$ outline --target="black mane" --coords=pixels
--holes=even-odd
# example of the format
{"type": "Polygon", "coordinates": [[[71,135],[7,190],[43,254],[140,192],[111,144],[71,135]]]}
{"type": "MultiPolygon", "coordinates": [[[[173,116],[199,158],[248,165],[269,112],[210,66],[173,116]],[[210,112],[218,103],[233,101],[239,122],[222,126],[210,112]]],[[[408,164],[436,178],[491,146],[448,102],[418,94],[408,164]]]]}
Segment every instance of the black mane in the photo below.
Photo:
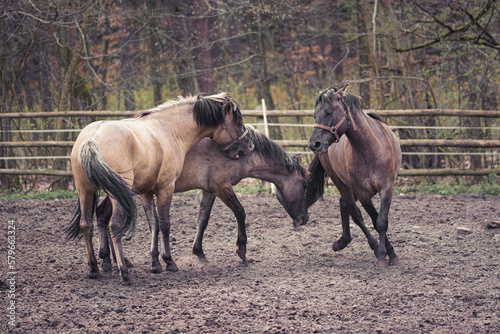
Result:
{"type": "Polygon", "coordinates": [[[193,115],[196,123],[200,126],[213,127],[217,127],[221,125],[225,122],[227,104],[230,103],[233,110],[233,119],[236,125],[242,123],[242,115],[238,105],[228,93],[220,93],[215,95],[209,96],[198,95],[198,96],[181,97],[181,96],[174,100],[168,101],[152,109],[138,112],[134,117],[137,118],[141,118],[159,113],[164,110],[191,104],[193,105],[193,115]]]}
{"type": "MultiPolygon", "coordinates": [[[[315,103],[315,109],[318,105],[327,104],[333,104],[337,89],[331,87],[319,92],[318,96],[315,103]]],[[[352,93],[348,92],[344,95],[344,101],[347,106],[351,109],[361,110],[361,101],[360,97],[352,93]]]]}
{"type": "Polygon", "coordinates": [[[230,103],[233,110],[233,120],[236,125],[242,123],[242,115],[239,106],[228,93],[221,93],[219,94],[205,97],[201,95],[198,96],[194,105],[194,116],[197,124],[208,127],[216,127],[222,125],[225,121],[227,104],[230,103]]]}
{"type": "MultiPolygon", "coordinates": [[[[324,105],[322,104],[330,105],[333,103],[337,89],[333,88],[327,88],[319,93],[315,105],[315,109],[319,105],[324,105]]],[[[344,96],[344,102],[351,111],[362,111],[361,106],[361,98],[353,93],[347,92],[344,96]]],[[[372,112],[365,114],[372,118],[384,123],[384,122],[380,116],[372,112]]]]}
{"type": "Polygon", "coordinates": [[[291,171],[299,170],[305,178],[309,174],[300,164],[298,159],[290,157],[283,149],[282,147],[252,127],[246,126],[249,131],[248,135],[253,142],[255,146],[254,151],[258,152],[262,157],[273,164],[282,165],[286,167],[291,171]]]}
{"type": "Polygon", "coordinates": [[[368,112],[370,113],[367,113],[367,115],[374,119],[375,119],[383,123],[383,121],[381,117],[377,114],[372,112],[368,112]]]}
{"type": "Polygon", "coordinates": [[[152,115],[156,115],[155,114],[168,109],[175,108],[185,105],[192,104],[195,100],[197,98],[192,96],[186,97],[179,96],[177,99],[173,99],[166,102],[154,108],[148,110],[140,111],[135,115],[134,114],[134,118],[141,118],[152,115]]]}

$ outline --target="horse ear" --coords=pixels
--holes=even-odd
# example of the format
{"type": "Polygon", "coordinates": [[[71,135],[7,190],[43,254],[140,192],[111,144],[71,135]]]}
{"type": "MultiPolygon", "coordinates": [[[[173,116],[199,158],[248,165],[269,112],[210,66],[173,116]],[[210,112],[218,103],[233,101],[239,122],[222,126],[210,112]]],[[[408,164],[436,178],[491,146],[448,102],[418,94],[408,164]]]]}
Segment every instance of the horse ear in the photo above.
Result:
{"type": "Polygon", "coordinates": [[[234,109],[233,104],[230,100],[226,100],[228,101],[225,101],[224,106],[225,113],[228,114],[232,113],[234,109]]]}
{"type": "Polygon", "coordinates": [[[346,89],[348,85],[347,83],[346,85],[338,90],[337,93],[341,95],[341,97],[343,97],[345,93],[346,89]]]}

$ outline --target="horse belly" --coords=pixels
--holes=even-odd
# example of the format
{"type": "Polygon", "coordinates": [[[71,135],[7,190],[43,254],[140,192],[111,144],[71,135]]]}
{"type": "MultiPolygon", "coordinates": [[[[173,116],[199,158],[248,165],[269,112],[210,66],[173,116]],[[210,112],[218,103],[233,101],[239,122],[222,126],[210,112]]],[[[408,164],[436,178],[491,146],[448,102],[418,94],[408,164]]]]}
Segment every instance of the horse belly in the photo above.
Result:
{"type": "Polygon", "coordinates": [[[209,169],[210,163],[204,160],[202,156],[199,156],[190,152],[186,156],[184,163],[183,168],[180,174],[175,183],[175,192],[183,192],[195,189],[200,189],[210,191],[209,186],[209,169]]]}

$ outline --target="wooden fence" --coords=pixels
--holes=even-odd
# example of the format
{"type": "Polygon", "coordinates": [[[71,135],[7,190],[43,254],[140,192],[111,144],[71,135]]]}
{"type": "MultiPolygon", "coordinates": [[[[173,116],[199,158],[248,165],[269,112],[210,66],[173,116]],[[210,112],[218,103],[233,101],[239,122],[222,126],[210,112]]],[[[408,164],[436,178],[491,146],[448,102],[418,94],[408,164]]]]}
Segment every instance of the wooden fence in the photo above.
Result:
{"type": "MultiPolygon", "coordinates": [[[[461,118],[471,118],[478,117],[489,120],[494,126],[466,127],[448,127],[401,125],[391,125],[392,131],[412,130],[437,131],[446,130],[462,132],[476,130],[489,133],[490,139],[469,139],[462,137],[456,137],[452,139],[400,139],[402,148],[423,148],[427,150],[408,152],[403,152],[404,155],[459,155],[470,156],[477,155],[490,157],[491,162],[488,168],[474,169],[458,168],[414,169],[401,169],[400,176],[435,176],[458,175],[487,175],[493,172],[500,175],[499,159],[500,153],[500,129],[499,125],[500,111],[468,110],[453,110],[433,109],[431,110],[365,110],[365,112],[374,112],[381,116],[387,121],[410,117],[432,118],[442,116],[461,118]],[[489,152],[469,152],[441,151],[450,147],[465,149],[489,149],[489,152]],[[436,153],[436,149],[442,150],[436,153]]],[[[278,126],[282,129],[298,127],[312,130],[313,116],[313,110],[286,110],[266,111],[264,106],[264,111],[244,110],[242,112],[246,123],[259,127],[265,123],[268,126],[278,126]],[[267,117],[291,118],[296,122],[284,123],[267,123],[267,117]],[[259,122],[265,115],[266,123],[259,122]]],[[[71,140],[58,141],[50,140],[18,140],[0,142],[0,162],[15,161],[69,160],[69,156],[65,155],[57,156],[48,156],[30,155],[25,152],[33,148],[71,148],[75,142],[71,140]],[[6,156],[5,151],[13,152],[13,148],[25,148],[23,155],[11,154],[6,156]]],[[[2,119],[12,120],[26,118],[30,119],[64,117],[86,117],[90,119],[117,118],[132,117],[137,111],[60,111],[52,112],[0,113],[0,124],[3,124],[2,119]]],[[[0,174],[15,175],[36,175],[71,176],[71,171],[68,163],[64,169],[38,168],[0,168],[0,174]]],[[[286,140],[274,140],[279,144],[288,149],[290,153],[312,154],[307,148],[308,141],[307,137],[302,139],[286,140]],[[293,149],[302,148],[300,152],[293,149]]],[[[70,129],[47,129],[37,130],[31,129],[23,130],[2,128],[1,132],[13,134],[17,133],[38,134],[61,132],[66,133],[74,133],[80,130],[76,128],[70,129]]]]}

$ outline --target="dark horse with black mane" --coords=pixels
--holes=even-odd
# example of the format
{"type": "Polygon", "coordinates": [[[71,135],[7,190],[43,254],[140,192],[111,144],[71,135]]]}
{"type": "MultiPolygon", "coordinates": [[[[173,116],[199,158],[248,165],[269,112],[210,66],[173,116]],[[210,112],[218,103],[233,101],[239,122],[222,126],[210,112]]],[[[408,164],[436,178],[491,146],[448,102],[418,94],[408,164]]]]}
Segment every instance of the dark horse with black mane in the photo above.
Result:
{"type": "Polygon", "coordinates": [[[312,180],[307,189],[306,195],[308,206],[312,205],[323,193],[325,173],[331,178],[341,195],[340,206],[343,234],[333,245],[333,250],[338,251],[346,247],[351,240],[349,217],[361,228],[377,258],[379,265],[387,265],[386,255],[389,255],[389,265],[396,265],[399,260],[386,234],[388,227],[388,216],[393,194],[393,186],[401,165],[401,151],[398,139],[376,114],[366,114],[361,110],[360,99],[351,93],[346,93],[346,86],[338,90],[331,88],[321,91],[317,97],[314,115],[316,123],[308,146],[316,155],[309,168],[312,180]],[[358,199],[371,218],[374,226],[379,235],[379,244],[365,226],[361,212],[354,202],[358,199]],[[380,194],[381,202],[379,213],[373,204],[372,198],[376,193],[380,194]]]}
{"type": "MultiPolygon", "coordinates": [[[[186,156],[183,169],[175,184],[175,192],[183,192],[194,189],[202,189],[202,194],[198,218],[198,230],[193,246],[192,253],[202,261],[206,261],[202,244],[204,232],[207,227],[213,205],[216,197],[220,198],[233,212],[237,220],[238,232],[236,244],[236,252],[243,261],[247,262],[246,253],[247,237],[245,224],[246,216],[245,211],[233,190],[233,186],[239,183],[243,178],[251,177],[271,182],[276,185],[276,195],[278,199],[293,220],[294,227],[306,224],[308,219],[305,197],[305,191],[309,178],[309,172],[300,163],[298,157],[290,157],[280,146],[252,127],[247,126],[248,136],[254,145],[254,150],[243,155],[238,159],[229,159],[210,139],[204,139],[197,143],[186,156]]],[[[103,260],[103,270],[107,271],[111,270],[111,260],[107,237],[107,227],[112,213],[109,197],[106,197],[97,208],[96,212],[98,221],[100,250],[99,255],[103,260]]],[[[152,254],[158,254],[158,228],[153,219],[147,216],[152,235],[152,254]]],[[[157,259],[153,259],[151,272],[157,273],[162,270],[157,259]]]]}
{"type": "MultiPolygon", "coordinates": [[[[175,183],[183,168],[185,156],[195,144],[205,137],[211,137],[231,158],[236,158],[241,150],[249,151],[253,145],[246,135],[246,130],[239,107],[227,93],[221,93],[216,95],[181,98],[163,104],[156,108],[142,113],[138,118],[113,121],[102,121],[92,123],[83,129],[76,141],[71,154],[72,170],[79,198],[77,210],[67,231],[70,238],[84,237],[91,277],[99,277],[99,272],[92,242],[94,213],[96,206],[98,188],[103,190],[111,197],[112,213],[109,228],[120,274],[125,283],[130,280],[122,248],[121,238],[127,230],[133,231],[136,218],[136,206],[133,194],[139,194],[149,210],[147,215],[152,216],[153,199],[156,195],[159,220],[159,228],[162,233],[164,248],[162,256],[169,270],[174,271],[178,268],[172,258],[169,240],[170,228],[170,204],[175,187],[175,183]]],[[[152,254],[154,259],[159,254],[152,254]]]]}

